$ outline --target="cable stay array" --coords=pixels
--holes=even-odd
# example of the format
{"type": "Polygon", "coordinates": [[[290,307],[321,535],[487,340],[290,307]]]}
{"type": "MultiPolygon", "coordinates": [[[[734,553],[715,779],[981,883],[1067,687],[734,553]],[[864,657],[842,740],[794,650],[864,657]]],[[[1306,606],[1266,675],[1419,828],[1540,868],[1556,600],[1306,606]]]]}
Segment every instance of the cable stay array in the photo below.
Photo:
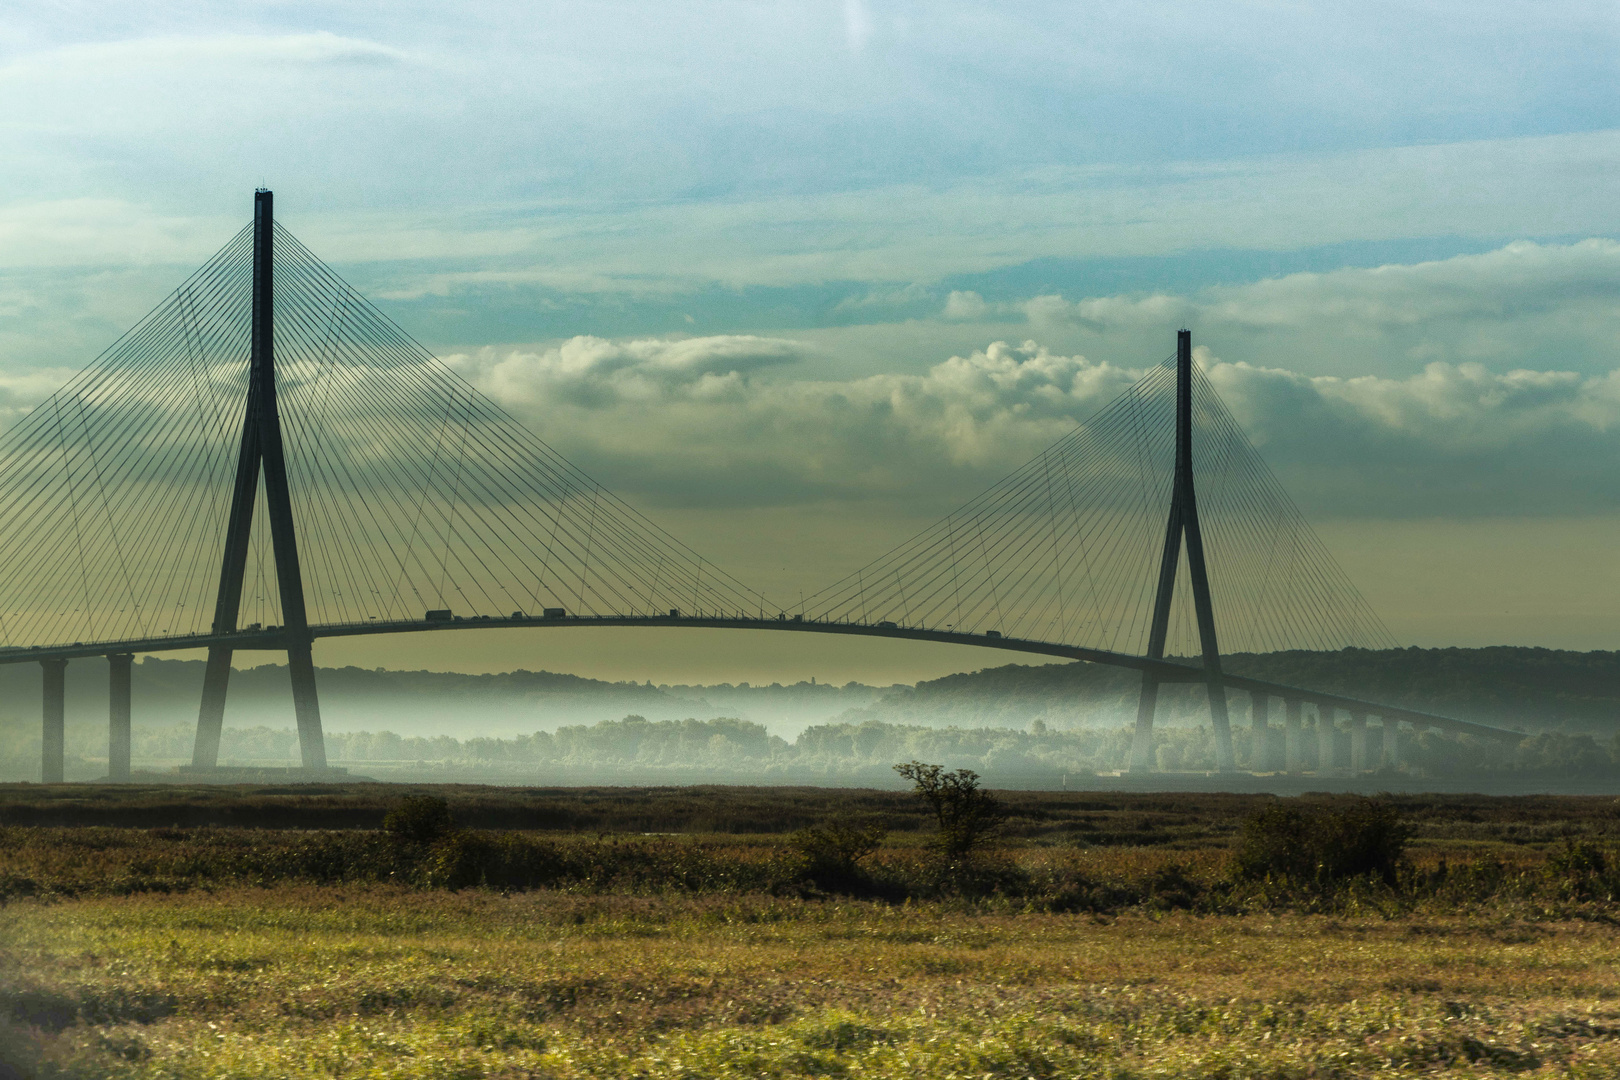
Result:
{"type": "Polygon", "coordinates": [[[130,777],[130,673],[133,653],[208,648],[192,770],[215,770],[234,650],[286,650],[304,770],[328,771],[311,646],[320,638],[477,625],[679,624],[984,642],[1004,649],[1139,668],[1143,679],[1131,767],[1151,769],[1151,731],[1160,682],[1204,682],[1221,769],[1234,768],[1226,691],[1283,699],[1292,718],[1309,699],[1331,727],[1333,710],[1347,709],[1364,760],[1366,713],[1512,740],[1514,733],[1223,671],[1220,653],[1393,646],[1393,638],[1326,550],[1194,361],[1189,330],[1178,333],[1177,353],[1036,458],[917,536],[805,600],[792,618],[617,498],[412,339],[274,220],[271,191],[255,193],[255,218],[109,349],[0,435],[0,663],[39,660],[42,674],[42,780],[63,779],[65,668],[70,659],[106,655],[109,675],[109,776],[130,777]]]}
{"type": "MultiPolygon", "coordinates": [[[[776,609],[586,475],[407,335],[278,224],[275,228],[275,353],[279,407],[309,623],[313,627],[423,619],[430,610],[470,618],[562,610],[569,615],[690,615],[752,617],[776,609]]],[[[253,225],[249,225],[99,358],[0,437],[0,646],[38,646],[191,636],[210,632],[243,421],[252,325],[253,225]]],[[[261,476],[238,627],[277,627],[282,617],[261,476]]]]}
{"type": "MultiPolygon", "coordinates": [[[[275,372],[288,475],[310,628],[418,622],[430,611],[467,619],[562,611],[570,616],[762,619],[780,610],[665,532],[577,468],[402,331],[281,226],[275,223],[275,372]]],[[[254,239],[250,224],[99,358],[0,437],[0,648],[180,638],[210,633],[249,376],[254,239]]],[[[1042,454],[935,525],[803,602],[802,619],[998,636],[1140,655],[1146,650],[1175,464],[1175,363],[1167,361],[1042,454]]],[[[1317,538],[1201,371],[1193,371],[1192,414],[1197,494],[1222,652],[1382,647],[1393,639],[1317,538]]],[[[273,628],[283,621],[263,488],[255,503],[238,629],[273,628]]],[[[1186,560],[1179,561],[1166,654],[1188,656],[1200,651],[1186,560]]]]}
{"type": "MultiPolygon", "coordinates": [[[[932,526],[805,601],[804,618],[985,634],[1139,655],[1147,651],[1175,470],[1176,361],[1171,357],[1040,455],[932,526]]],[[[1392,646],[1394,639],[1340,568],[1240,428],[1202,371],[1192,366],[1192,439],[1196,488],[1220,650],[1230,652],[1392,646]]],[[[1196,656],[1201,652],[1187,558],[1181,558],[1170,611],[1166,656],[1196,656]]]]}

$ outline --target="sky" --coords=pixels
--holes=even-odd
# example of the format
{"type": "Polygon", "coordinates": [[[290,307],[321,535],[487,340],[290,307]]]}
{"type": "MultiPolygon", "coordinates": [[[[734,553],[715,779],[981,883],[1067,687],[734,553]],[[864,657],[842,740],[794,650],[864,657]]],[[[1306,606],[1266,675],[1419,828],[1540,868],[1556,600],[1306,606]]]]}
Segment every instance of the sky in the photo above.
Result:
{"type": "MultiPolygon", "coordinates": [[[[768,596],[815,590],[899,542],[1037,453],[1174,349],[1174,330],[1190,327],[1209,378],[1338,560],[1403,644],[1620,648],[1620,570],[1609,555],[1620,521],[1620,169],[1620,10],[1612,3],[884,3],[586,3],[567,4],[39,3],[13,5],[0,21],[0,418],[13,420],[104,349],[248,220],[255,186],[275,189],[278,219],[403,327],[596,478],[768,596]]],[[[452,647],[393,638],[322,646],[319,662],[487,670],[530,667],[654,681],[907,680],[1006,660],[969,649],[604,631],[566,636],[515,631],[452,647]]]]}

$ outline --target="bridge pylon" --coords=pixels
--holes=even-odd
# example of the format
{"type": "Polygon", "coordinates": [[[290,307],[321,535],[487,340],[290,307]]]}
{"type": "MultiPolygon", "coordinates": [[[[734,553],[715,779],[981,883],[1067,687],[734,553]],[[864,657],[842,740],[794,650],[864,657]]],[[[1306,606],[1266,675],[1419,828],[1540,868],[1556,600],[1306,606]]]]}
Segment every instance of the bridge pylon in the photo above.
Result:
{"type": "MultiPolygon", "coordinates": [[[[1235,770],[1229,717],[1195,490],[1192,451],[1192,356],[1191,331],[1178,330],[1176,365],[1176,443],[1172,496],[1162,552],[1147,652],[1149,659],[1163,659],[1181,548],[1185,545],[1215,742],[1218,769],[1222,772],[1235,770]]],[[[1154,668],[1143,670],[1138,716],[1133,736],[1130,772],[1151,772],[1154,768],[1152,733],[1161,676],[1154,668]]]]}
{"type": "MultiPolygon", "coordinates": [[[[288,656],[302,761],[305,769],[324,770],[327,764],[312,657],[312,647],[296,539],[277,398],[274,321],[274,228],[272,191],[256,191],[252,269],[252,304],[249,376],[236,472],[212,628],[214,636],[236,632],[258,487],[262,470],[282,618],[281,637],[288,656]]],[[[192,769],[210,770],[216,767],[233,650],[229,643],[209,646],[192,769]]]]}

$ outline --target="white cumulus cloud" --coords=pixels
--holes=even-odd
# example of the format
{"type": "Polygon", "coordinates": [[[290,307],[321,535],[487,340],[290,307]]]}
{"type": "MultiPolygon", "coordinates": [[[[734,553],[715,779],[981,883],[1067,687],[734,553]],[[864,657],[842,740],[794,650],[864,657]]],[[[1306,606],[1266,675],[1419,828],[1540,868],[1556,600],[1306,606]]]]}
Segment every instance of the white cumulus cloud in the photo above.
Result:
{"type": "MultiPolygon", "coordinates": [[[[611,484],[661,503],[752,505],[883,498],[911,513],[942,511],[971,496],[1067,433],[1145,373],[1054,351],[1033,342],[996,342],[916,374],[889,373],[844,380],[804,378],[794,370],[809,352],[796,342],[745,335],[671,340],[576,338],[545,350],[486,351],[452,358],[458,368],[552,443],[611,484]]],[[[1594,376],[1559,370],[1492,371],[1479,364],[1433,362],[1414,375],[1339,377],[1222,361],[1201,348],[1198,357],[1222,398],[1297,500],[1316,518],[1606,512],[1620,492],[1620,480],[1606,464],[1620,455],[1620,371],[1594,376]]]]}

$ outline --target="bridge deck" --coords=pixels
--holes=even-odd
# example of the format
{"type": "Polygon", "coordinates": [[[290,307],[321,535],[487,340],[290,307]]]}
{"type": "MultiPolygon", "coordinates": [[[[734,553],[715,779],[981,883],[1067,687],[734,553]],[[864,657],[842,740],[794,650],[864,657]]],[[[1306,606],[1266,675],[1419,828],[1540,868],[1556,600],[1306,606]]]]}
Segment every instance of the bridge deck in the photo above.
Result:
{"type": "MultiPolygon", "coordinates": [[[[904,626],[780,618],[688,615],[638,616],[472,616],[443,621],[409,620],[317,625],[309,627],[312,637],[323,638],[521,627],[575,628],[586,627],[666,627],[777,631],[864,636],[954,644],[1053,657],[1155,672],[1162,682],[1205,682],[1205,671],[1185,663],[1050,642],[904,626]]],[[[285,650],[288,642],[279,628],[241,630],[229,634],[186,635],[20,648],[0,648],[0,665],[47,659],[69,659],[125,653],[149,653],[201,648],[220,644],[243,650],[285,650]]],[[[1223,672],[1220,680],[1229,688],[1308,702],[1324,707],[1371,714],[1420,726],[1514,742],[1523,739],[1523,733],[1415,710],[1223,672]]]]}

